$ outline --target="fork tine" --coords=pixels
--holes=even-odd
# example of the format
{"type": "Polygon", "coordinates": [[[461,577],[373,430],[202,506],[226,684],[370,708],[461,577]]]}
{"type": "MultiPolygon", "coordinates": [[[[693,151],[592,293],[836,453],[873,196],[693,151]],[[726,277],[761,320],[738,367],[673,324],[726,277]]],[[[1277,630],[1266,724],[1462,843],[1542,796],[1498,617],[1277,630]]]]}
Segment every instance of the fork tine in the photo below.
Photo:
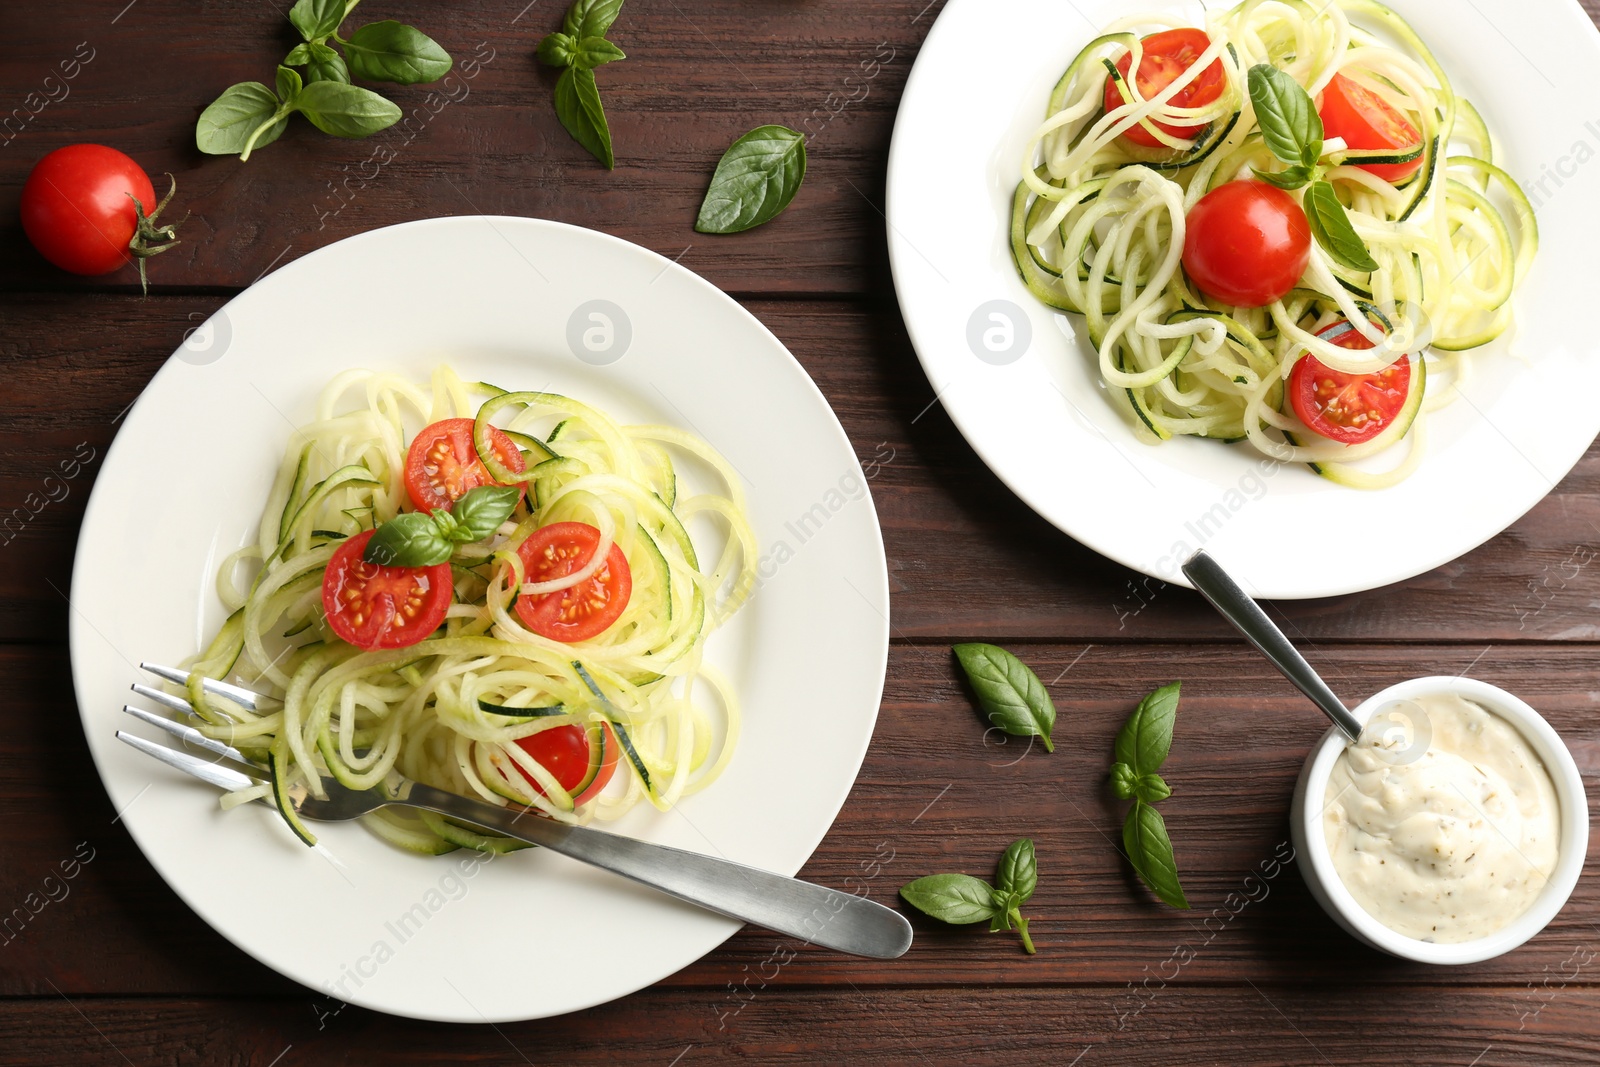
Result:
{"type": "Polygon", "coordinates": [[[116,734],[117,738],[138,750],[194,777],[227,790],[239,790],[259,784],[258,780],[246,774],[126,732],[119,730],[116,734]]]}
{"type": "Polygon", "coordinates": [[[166,692],[137,682],[130,687],[133,692],[165,707],[191,717],[195,717],[196,713],[187,699],[166,692]]]}
{"type": "MultiPolygon", "coordinates": [[[[226,698],[250,710],[258,710],[258,702],[264,698],[252,691],[213,679],[205,678],[201,683],[205,691],[226,698]]],[[[187,685],[191,672],[148,662],[141,662],[140,667],[169,681],[182,685],[187,685]]]]}
{"type": "Polygon", "coordinates": [[[208,736],[193,727],[175,721],[157,713],[124,704],[122,711],[136,718],[215,755],[231,759],[248,766],[258,766],[254,761],[247,758],[237,749],[223,742],[208,736]]]}

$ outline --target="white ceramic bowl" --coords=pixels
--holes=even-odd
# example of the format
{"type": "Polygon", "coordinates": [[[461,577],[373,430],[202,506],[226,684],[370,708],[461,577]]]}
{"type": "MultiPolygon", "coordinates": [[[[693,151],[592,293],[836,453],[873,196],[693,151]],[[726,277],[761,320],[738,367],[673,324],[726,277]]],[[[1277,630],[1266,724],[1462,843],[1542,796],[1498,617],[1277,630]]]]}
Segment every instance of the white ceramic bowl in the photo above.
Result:
{"type": "Polygon", "coordinates": [[[1493,685],[1462,677],[1434,676],[1405,681],[1375,694],[1352,712],[1364,725],[1379,709],[1393,702],[1432,693],[1451,692],[1480,704],[1515,726],[1542,760],[1552,780],[1560,806],[1560,838],[1558,863],[1546,886],[1529,909],[1495,933],[1475,940],[1449,944],[1426,942],[1409,937],[1384,926],[1361,906],[1341,881],[1328,848],[1323,821],[1325,790],[1335,764],[1347,742],[1338,728],[1330,728],[1305,761],[1294,795],[1291,816],[1291,831],[1300,870],[1311,891],[1326,912],[1357,939],[1395,956],[1427,963],[1451,965],[1474,963],[1512,951],[1542,930],[1568,900],[1586,860],[1589,832],[1589,811],[1583,782],[1570,752],[1553,728],[1528,703],[1493,685]]]}

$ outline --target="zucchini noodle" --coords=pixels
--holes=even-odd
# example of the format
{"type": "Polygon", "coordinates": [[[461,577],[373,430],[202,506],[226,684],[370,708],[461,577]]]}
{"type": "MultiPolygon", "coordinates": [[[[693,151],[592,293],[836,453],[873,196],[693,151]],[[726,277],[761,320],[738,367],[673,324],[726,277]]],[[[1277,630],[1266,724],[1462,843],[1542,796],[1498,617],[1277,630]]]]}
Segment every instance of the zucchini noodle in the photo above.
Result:
{"type": "Polygon", "coordinates": [[[1240,442],[1278,460],[1302,462],[1341,484],[1378,489],[1405,478],[1422,459],[1423,416],[1449,402],[1468,371],[1467,353],[1499,337],[1513,324],[1512,294],[1529,270],[1538,240],[1532,208],[1516,182],[1501,168],[1496,144],[1476,108],[1455,94],[1443,69],[1406,21],[1373,0],[1248,0],[1207,20],[1210,47],[1158,94],[1143,100],[1133,78],[1116,77],[1125,104],[1107,111],[1103,103],[1112,65],[1127,52],[1138,69],[1142,35],[1185,25],[1171,17],[1149,13],[1119,20],[1081,51],[1051,93],[1046,119],[1029,141],[1013,205],[1010,236],[1015,263],[1030,291],[1049,307],[1083,316],[1107,391],[1143,440],[1154,443],[1182,434],[1240,442]],[[1206,299],[1180,270],[1187,213],[1203,195],[1230,181],[1284,168],[1265,144],[1246,85],[1246,71],[1264,62],[1287,72],[1315,99],[1338,73],[1399,111],[1422,135],[1411,149],[1353,151],[1338,139],[1325,142],[1320,163],[1378,268],[1370,274],[1348,269],[1312,243],[1309,265],[1295,290],[1263,308],[1231,308],[1206,299]],[[1312,434],[1285,402],[1286,380],[1307,352],[1337,372],[1371,374],[1412,353],[1411,397],[1392,423],[1370,440],[1347,445],[1312,434]],[[1216,61],[1226,83],[1219,98],[1201,107],[1178,107],[1169,101],[1216,61]],[[1352,350],[1316,336],[1339,319],[1347,319],[1375,347],[1352,350]],[[1382,474],[1346,465],[1408,440],[1407,456],[1382,474]],[[1406,162],[1421,157],[1421,168],[1397,186],[1357,165],[1406,162]],[[1162,146],[1148,150],[1119,136],[1137,125],[1162,146]],[[1190,140],[1168,134],[1156,122],[1200,128],[1190,140]]]}
{"type": "MultiPolygon", "coordinates": [[[[464,383],[445,366],[424,386],[394,374],[357,370],[340,374],[320,393],[313,421],[293,434],[252,542],[223,560],[216,589],[231,614],[209,647],[192,664],[188,694],[209,734],[272,766],[273,782],[225,795],[224,808],[273,795],[296,834],[315,843],[282,798],[296,786],[322,796],[327,775],[354,789],[372,788],[391,772],[498,805],[525,805],[559,821],[615,820],[643,799],[663,810],[711,784],[728,764],[739,736],[740,708],[728,680],[701,659],[705,641],[754,588],[756,549],[738,478],[707,444],[673,427],[620,425],[595,408],[563,396],[464,383]],[[362,651],[333,635],[321,599],[324,570],[343,541],[395,517],[404,501],[408,431],[448,418],[474,418],[478,456],[497,481],[528,490],[508,521],[483,542],[456,546],[450,562],[455,594],[442,628],[410,647],[362,651]],[[516,596],[538,596],[578,584],[601,567],[613,543],[624,552],[633,582],[623,613],[598,636],[570,644],[528,630],[513,609],[516,596]],[[517,741],[571,724],[588,732],[594,781],[603,751],[620,765],[612,783],[581,803],[517,741]],[[526,583],[518,548],[536,529],[571,520],[598,528],[601,541],[587,565],[559,580],[526,583]],[[200,678],[233,678],[273,699],[252,711],[202,691],[200,678]],[[680,498],[676,453],[721,479],[718,491],[680,498]],[[493,424],[523,451],[524,471],[508,470],[487,446],[493,424]],[[705,563],[686,526],[691,521],[722,542],[705,563]]],[[[436,855],[462,846],[503,853],[526,845],[430,814],[384,809],[362,819],[380,837],[408,849],[436,855]]]]}

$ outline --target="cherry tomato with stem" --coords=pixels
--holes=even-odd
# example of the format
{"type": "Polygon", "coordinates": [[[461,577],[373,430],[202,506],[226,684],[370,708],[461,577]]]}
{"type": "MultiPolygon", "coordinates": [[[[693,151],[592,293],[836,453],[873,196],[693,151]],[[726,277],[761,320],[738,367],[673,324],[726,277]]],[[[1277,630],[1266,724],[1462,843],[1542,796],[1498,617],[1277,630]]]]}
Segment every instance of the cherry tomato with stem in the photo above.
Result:
{"type": "Polygon", "coordinates": [[[48,261],[64,270],[81,275],[102,275],[116,270],[131,261],[138,261],[141,285],[147,290],[145,260],[178,244],[174,225],[157,226],[156,221],[175,193],[175,181],[159,204],[148,176],[136,162],[120,151],[98,144],[76,144],[51,151],[34,166],[23,187],[20,203],[21,224],[31,243],[48,261]]]}

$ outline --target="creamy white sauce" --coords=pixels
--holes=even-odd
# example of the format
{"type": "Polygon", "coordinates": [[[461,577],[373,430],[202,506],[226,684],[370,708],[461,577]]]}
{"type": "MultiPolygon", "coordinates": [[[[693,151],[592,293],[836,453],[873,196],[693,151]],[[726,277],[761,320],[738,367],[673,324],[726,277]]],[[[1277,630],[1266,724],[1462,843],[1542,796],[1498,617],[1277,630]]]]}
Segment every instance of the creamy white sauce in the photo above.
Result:
{"type": "Polygon", "coordinates": [[[1454,693],[1440,692],[1405,702],[1394,717],[1378,712],[1358,743],[1342,752],[1328,781],[1323,818],[1327,841],[1339,877],[1362,907],[1382,925],[1417,940],[1456,944],[1490,935],[1524,913],[1544,888],[1557,863],[1561,812],[1552,780],[1538,755],[1513,725],[1483,707],[1454,693]],[[1398,724],[1408,718],[1418,719],[1412,729],[1398,724]]]}

